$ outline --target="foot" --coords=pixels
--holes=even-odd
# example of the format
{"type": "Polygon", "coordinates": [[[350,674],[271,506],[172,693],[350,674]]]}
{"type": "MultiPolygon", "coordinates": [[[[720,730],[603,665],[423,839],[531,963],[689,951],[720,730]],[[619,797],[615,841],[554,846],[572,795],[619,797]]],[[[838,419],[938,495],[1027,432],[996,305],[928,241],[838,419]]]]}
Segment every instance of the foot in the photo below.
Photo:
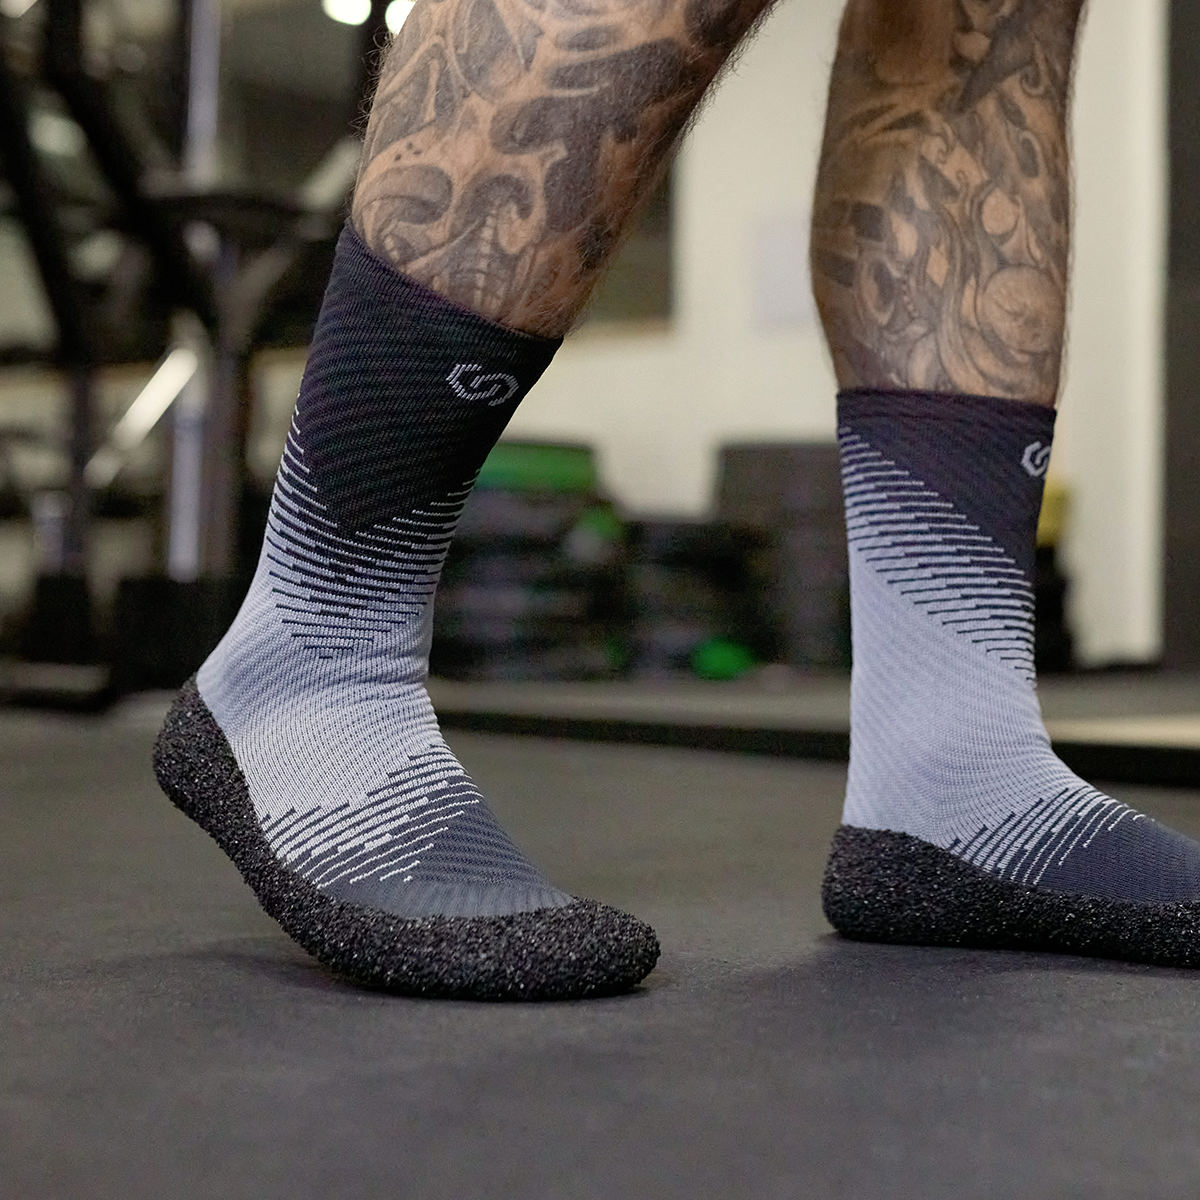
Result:
{"type": "Polygon", "coordinates": [[[1002,831],[980,829],[974,848],[959,845],[950,850],[903,832],[842,825],[836,833],[821,893],[826,917],[842,935],[859,940],[914,944],[1053,951],[1172,966],[1200,967],[1200,845],[1089,788],[1090,804],[1062,808],[1051,818],[1044,802],[1032,807],[1017,831],[1015,817],[1005,825],[1014,835],[1008,850],[1001,850],[1002,831]]]}
{"type": "Polygon", "coordinates": [[[1176,965],[1200,965],[1200,846],[1088,785],[1054,756],[1039,712],[1033,656],[1033,553],[1042,482],[1055,419],[1051,410],[1013,401],[944,395],[858,392],[840,398],[840,432],[850,548],[854,657],[850,770],[843,824],[836,837],[823,886],[829,921],[845,935],[871,940],[1057,950],[1176,965]]]}
{"type": "Polygon", "coordinates": [[[464,772],[439,754],[440,782],[427,788],[416,819],[393,814],[399,833],[356,834],[354,821],[342,819],[343,834],[331,833],[319,848],[301,836],[305,816],[289,808],[264,822],[259,816],[234,753],[192,679],[175,700],[155,746],[154,765],[160,784],[178,807],[208,832],[231,858],[266,910],[306,951],[348,980],[405,994],[442,998],[508,1000],[567,999],[618,993],[634,987],[653,967],[660,949],[651,927],[613,908],[569,896],[550,886],[509,843],[464,772]],[[502,863],[507,872],[472,863],[469,851],[457,858],[446,848],[421,862],[422,847],[437,850],[429,835],[457,821],[457,845],[477,843],[476,857],[502,863]]]}

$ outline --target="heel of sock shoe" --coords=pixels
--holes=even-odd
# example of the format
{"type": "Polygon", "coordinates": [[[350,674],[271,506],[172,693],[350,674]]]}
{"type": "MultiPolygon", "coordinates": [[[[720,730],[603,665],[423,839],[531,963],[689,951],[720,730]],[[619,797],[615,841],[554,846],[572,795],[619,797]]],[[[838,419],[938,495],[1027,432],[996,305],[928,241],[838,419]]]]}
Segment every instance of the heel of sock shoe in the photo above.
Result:
{"type": "Polygon", "coordinates": [[[993,894],[996,880],[935,846],[903,833],[841,825],[834,836],[822,886],[822,902],[826,918],[841,935],[857,940],[899,943],[966,945],[1000,898],[993,894]]]}
{"type": "Polygon", "coordinates": [[[218,810],[222,807],[222,799],[244,792],[245,786],[230,747],[199,693],[194,675],[183,686],[172,702],[155,742],[152,754],[152,764],[158,784],[175,806],[207,832],[233,857],[231,849],[226,843],[218,810]]]}
{"type": "Polygon", "coordinates": [[[316,890],[284,866],[270,850],[256,817],[246,782],[222,730],[204,702],[194,676],[185,683],[171,705],[152,750],[152,764],[158,784],[175,806],[215,840],[257,895],[264,909],[307,949],[315,953],[285,920],[286,913],[307,903],[307,894],[316,890]]]}
{"type": "Polygon", "coordinates": [[[822,897],[826,918],[841,935],[856,940],[903,944],[1042,951],[1103,957],[1168,966],[1200,967],[1200,902],[1154,902],[1121,900],[1058,892],[998,878],[938,847],[907,834],[842,825],[835,835],[823,882],[822,897]]]}

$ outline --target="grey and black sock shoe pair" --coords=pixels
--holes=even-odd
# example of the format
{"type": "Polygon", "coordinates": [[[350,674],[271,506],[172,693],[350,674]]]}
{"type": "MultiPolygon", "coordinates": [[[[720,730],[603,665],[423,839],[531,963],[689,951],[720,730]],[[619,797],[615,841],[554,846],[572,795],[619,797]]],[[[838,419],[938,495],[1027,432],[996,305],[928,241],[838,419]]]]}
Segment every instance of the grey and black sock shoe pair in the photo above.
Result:
{"type": "MultiPolygon", "coordinates": [[[[155,748],[155,770],[166,793],[221,844],[269,912],[298,943],[339,974],[411,995],[485,999],[556,999],[611,994],[633,988],[653,967],[660,949],[652,929],[631,916],[556,890],[509,840],[442,739],[425,689],[433,596],[456,521],[486,455],[557,345],[498,327],[391,272],[347,229],[341,241],[275,488],[262,557],[242,611],[221,644],[175,701],[155,748]]],[[[899,393],[849,393],[839,402],[853,614],[852,751],[845,814],[827,869],[823,898],[830,922],[847,936],[882,941],[1055,950],[1177,965],[1200,966],[1200,847],[1082,782],[1052,754],[1036,698],[1033,653],[1032,551],[1054,413],[1012,401],[899,393]]]]}

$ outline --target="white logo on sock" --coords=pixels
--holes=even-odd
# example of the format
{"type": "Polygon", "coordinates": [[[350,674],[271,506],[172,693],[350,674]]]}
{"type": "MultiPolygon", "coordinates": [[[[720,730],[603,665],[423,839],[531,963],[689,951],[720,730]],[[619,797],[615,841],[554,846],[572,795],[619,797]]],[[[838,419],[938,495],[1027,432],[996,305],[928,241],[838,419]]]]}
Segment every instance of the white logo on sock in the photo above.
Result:
{"type": "Polygon", "coordinates": [[[457,395],[466,400],[474,401],[486,400],[489,406],[496,406],[510,399],[519,389],[519,382],[513,375],[502,373],[482,374],[483,366],[475,363],[463,363],[455,366],[446,380],[457,395]],[[475,372],[474,377],[465,380],[461,377],[467,372],[475,372]]]}
{"type": "Polygon", "coordinates": [[[1022,466],[1031,477],[1042,478],[1047,472],[1050,460],[1051,446],[1035,441],[1025,448],[1022,459],[1022,466]]]}

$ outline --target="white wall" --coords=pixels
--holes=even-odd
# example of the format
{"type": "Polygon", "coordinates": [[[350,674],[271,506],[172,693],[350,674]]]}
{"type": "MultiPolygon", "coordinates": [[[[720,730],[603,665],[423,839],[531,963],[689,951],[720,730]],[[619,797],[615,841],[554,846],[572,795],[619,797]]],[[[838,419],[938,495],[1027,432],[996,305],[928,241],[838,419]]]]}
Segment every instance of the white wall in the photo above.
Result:
{"type": "MultiPolygon", "coordinates": [[[[644,511],[699,513],[709,504],[717,445],[732,438],[832,438],[835,387],[807,295],[805,229],[840,0],[783,0],[701,119],[678,163],[676,316],[668,329],[637,334],[586,330],[569,341],[549,373],[517,413],[513,435],[583,439],[598,446],[607,483],[627,506],[644,511]]],[[[1076,583],[1074,616],[1085,660],[1153,656],[1159,646],[1161,369],[1161,302],[1165,230],[1164,0],[1092,0],[1077,85],[1076,162],[1079,201],[1070,362],[1053,471],[1072,485],[1075,500],[1069,557],[1076,583]]]]}
{"type": "Polygon", "coordinates": [[[1166,52],[1168,15],[1165,0],[1091,0],[1077,79],[1075,119],[1076,239],[1066,386],[1061,404],[1054,470],[1071,484],[1074,498],[1069,559],[1076,582],[1075,613],[1085,659],[1155,657],[1161,647],[1163,403],[1167,214],[1166,52]]]}

